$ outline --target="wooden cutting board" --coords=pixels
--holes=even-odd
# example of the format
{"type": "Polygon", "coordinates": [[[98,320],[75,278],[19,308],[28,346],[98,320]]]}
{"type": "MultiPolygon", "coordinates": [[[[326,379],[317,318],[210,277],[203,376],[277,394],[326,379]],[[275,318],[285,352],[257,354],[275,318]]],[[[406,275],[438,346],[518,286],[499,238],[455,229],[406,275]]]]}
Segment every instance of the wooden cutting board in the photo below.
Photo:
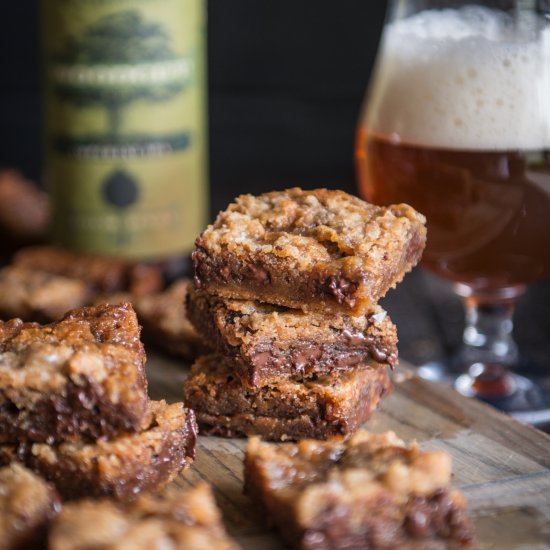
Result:
{"type": "MultiPolygon", "coordinates": [[[[442,448],[454,457],[454,485],[466,494],[475,523],[478,549],[516,550],[535,550],[550,549],[550,436],[529,426],[523,425],[480,402],[465,398],[445,387],[413,377],[402,375],[393,392],[365,426],[373,432],[392,430],[405,440],[417,439],[424,448],[442,448]]],[[[175,485],[182,487],[204,479],[212,484],[229,530],[246,550],[273,550],[286,548],[277,534],[265,527],[264,518],[243,493],[242,460],[246,440],[199,436],[196,460],[190,468],[177,478],[175,485]]],[[[148,363],[151,398],[178,401],[182,399],[182,385],[188,371],[186,364],[150,353],[148,363]]]]}

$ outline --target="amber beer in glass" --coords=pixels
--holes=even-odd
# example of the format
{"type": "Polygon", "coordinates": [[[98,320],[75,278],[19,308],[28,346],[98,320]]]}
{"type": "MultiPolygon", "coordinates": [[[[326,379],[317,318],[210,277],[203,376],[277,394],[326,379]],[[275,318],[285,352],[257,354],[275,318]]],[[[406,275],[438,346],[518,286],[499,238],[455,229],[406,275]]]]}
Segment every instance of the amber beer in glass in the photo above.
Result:
{"type": "MultiPolygon", "coordinates": [[[[518,355],[511,337],[512,300],[530,283],[550,274],[550,22],[533,2],[521,2],[486,2],[482,6],[464,2],[399,1],[391,3],[377,62],[357,131],[356,156],[359,192],[370,201],[384,205],[406,201],[428,217],[428,241],[422,265],[454,283],[458,293],[467,298],[467,326],[463,354],[477,373],[487,374],[491,365],[513,367],[518,355]]],[[[532,387],[525,379],[508,377],[508,383],[501,385],[511,395],[518,386],[532,387]]],[[[467,391],[476,393],[473,374],[467,391]]]]}
{"type": "Polygon", "coordinates": [[[372,202],[385,205],[400,202],[408,202],[428,217],[429,239],[422,265],[440,276],[469,286],[477,291],[490,292],[514,287],[535,281],[548,273],[550,262],[550,151],[546,149],[474,150],[449,149],[432,145],[394,142],[389,135],[360,130],[357,155],[361,191],[372,202]]]}

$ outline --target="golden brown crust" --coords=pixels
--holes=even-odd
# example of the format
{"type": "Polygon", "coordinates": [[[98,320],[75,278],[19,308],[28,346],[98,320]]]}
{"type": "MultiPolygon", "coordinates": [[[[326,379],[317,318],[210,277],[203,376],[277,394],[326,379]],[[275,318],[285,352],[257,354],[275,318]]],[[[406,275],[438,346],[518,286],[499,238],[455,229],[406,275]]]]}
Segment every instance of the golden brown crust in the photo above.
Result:
{"type": "Polygon", "coordinates": [[[301,383],[289,380],[283,380],[254,389],[248,389],[242,386],[222,356],[210,355],[199,358],[193,366],[191,373],[184,384],[184,400],[196,413],[201,433],[234,437],[258,434],[268,439],[277,440],[311,438],[325,439],[337,435],[348,435],[357,429],[370,415],[381,399],[392,387],[386,369],[360,368],[334,376],[329,376],[301,383]]]}
{"type": "Polygon", "coordinates": [[[467,516],[464,497],[460,493],[450,490],[451,460],[448,454],[441,451],[422,452],[416,444],[407,445],[391,432],[380,434],[358,432],[348,440],[327,442],[307,441],[279,446],[263,443],[257,438],[250,439],[245,456],[245,486],[250,495],[262,504],[290,542],[300,548],[370,548],[374,550],[387,550],[395,548],[450,548],[454,545],[468,546],[473,540],[472,526],[467,516]]]}
{"type": "Polygon", "coordinates": [[[197,429],[194,414],[181,403],[168,405],[163,401],[152,401],[150,405],[150,423],[142,432],[121,434],[109,440],[102,439],[91,443],[81,441],[53,446],[43,443],[15,446],[4,445],[0,452],[0,461],[18,460],[53,483],[65,500],[87,497],[110,496],[123,501],[134,499],[142,491],[158,491],[173,479],[182,469],[190,464],[194,456],[197,429]]]}
{"type": "Polygon", "coordinates": [[[25,323],[17,319],[0,324],[0,442],[43,441],[54,442],[113,435],[122,430],[138,430],[149,422],[148,409],[147,382],[144,369],[145,355],[136,316],[130,304],[124,304],[117,306],[100,306],[76,309],[66,314],[61,321],[48,325],[25,323]]]}
{"type": "Polygon", "coordinates": [[[309,191],[294,188],[284,191],[268,193],[259,196],[241,195],[197,238],[194,260],[198,288],[229,298],[250,299],[306,310],[352,312],[356,315],[363,313],[401,279],[418,261],[425,244],[425,218],[407,205],[396,205],[385,208],[372,205],[343,192],[320,189],[309,191]]]}
{"type": "Polygon", "coordinates": [[[49,540],[49,550],[121,550],[131,548],[135,550],[149,550],[153,548],[166,548],[172,550],[237,550],[237,546],[227,535],[224,528],[210,488],[207,484],[201,483],[195,487],[185,490],[169,490],[159,496],[144,494],[131,504],[121,505],[107,500],[95,501],[83,501],[65,506],[63,510],[52,525],[49,540]]]}

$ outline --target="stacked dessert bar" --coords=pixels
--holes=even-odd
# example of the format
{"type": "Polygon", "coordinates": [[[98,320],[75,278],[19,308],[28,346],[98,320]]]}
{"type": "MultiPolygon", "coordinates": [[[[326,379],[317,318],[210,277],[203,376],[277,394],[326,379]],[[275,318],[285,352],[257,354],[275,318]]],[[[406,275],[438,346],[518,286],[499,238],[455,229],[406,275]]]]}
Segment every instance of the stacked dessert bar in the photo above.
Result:
{"type": "Polygon", "coordinates": [[[172,487],[160,494],[143,493],[131,501],[122,502],[104,498],[94,500],[87,498],[62,505],[59,495],[53,486],[17,463],[0,469],[0,549],[5,550],[47,549],[52,550],[179,550],[203,550],[210,548],[217,550],[238,550],[239,546],[230,538],[226,532],[210,486],[201,481],[196,487],[183,490],[172,487]]]}
{"type": "Polygon", "coordinates": [[[256,196],[244,195],[231,204],[197,240],[193,258],[195,269],[195,287],[189,291],[187,301],[188,316],[195,327],[218,352],[199,358],[184,386],[185,401],[195,412],[203,433],[231,436],[256,434],[274,440],[313,438],[321,439],[352,433],[365,421],[391,387],[388,369],[397,361],[397,337],[395,327],[377,301],[418,262],[425,244],[426,234],[423,217],[407,205],[377,207],[340,191],[319,190],[305,191],[298,188],[256,196]]]}
{"type": "Polygon", "coordinates": [[[19,319],[0,323],[0,464],[21,463],[53,483],[64,499],[108,495],[124,500],[135,498],[140,491],[161,489],[192,459],[195,444],[196,424],[193,413],[180,403],[169,404],[149,400],[145,372],[145,352],[140,339],[140,330],[135,313],[129,303],[115,306],[105,305],[77,309],[68,313],[58,322],[46,325],[24,322],[19,319]]]}
{"type": "Polygon", "coordinates": [[[206,483],[202,482],[195,487],[184,490],[169,488],[161,495],[142,494],[135,501],[126,503],[114,502],[108,499],[92,500],[88,499],[66,505],[50,526],[48,540],[48,550],[239,550],[239,546],[227,535],[211,489],[206,483]]]}

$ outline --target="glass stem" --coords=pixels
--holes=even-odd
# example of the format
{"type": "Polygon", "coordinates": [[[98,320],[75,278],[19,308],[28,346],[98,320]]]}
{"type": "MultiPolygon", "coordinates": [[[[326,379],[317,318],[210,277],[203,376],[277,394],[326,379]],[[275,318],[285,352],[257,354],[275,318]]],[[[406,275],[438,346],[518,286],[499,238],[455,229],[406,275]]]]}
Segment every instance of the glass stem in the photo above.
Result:
{"type": "Polygon", "coordinates": [[[463,335],[463,359],[467,364],[478,363],[496,363],[506,366],[511,366],[517,362],[518,354],[517,346],[512,337],[514,304],[512,300],[495,303],[487,303],[479,302],[476,297],[472,296],[464,300],[466,326],[463,335]]]}
{"type": "Polygon", "coordinates": [[[522,286],[506,288],[490,293],[479,293],[464,285],[456,285],[455,290],[464,298],[465,316],[466,322],[460,359],[466,374],[458,379],[456,385],[460,392],[484,398],[501,398],[512,394],[515,390],[515,380],[510,369],[518,362],[518,349],[512,335],[513,325],[514,300],[525,290],[522,286]]]}

